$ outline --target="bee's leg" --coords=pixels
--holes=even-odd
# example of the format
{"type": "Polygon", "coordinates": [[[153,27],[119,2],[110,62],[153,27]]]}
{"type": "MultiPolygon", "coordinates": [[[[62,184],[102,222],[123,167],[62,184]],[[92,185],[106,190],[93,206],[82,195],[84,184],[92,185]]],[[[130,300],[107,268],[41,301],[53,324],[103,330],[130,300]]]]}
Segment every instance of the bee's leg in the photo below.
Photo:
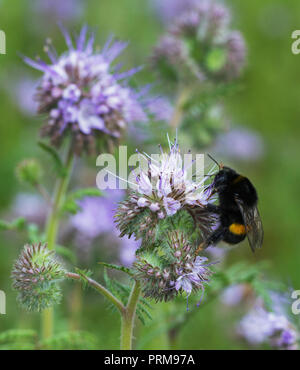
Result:
{"type": "Polygon", "coordinates": [[[208,246],[216,244],[223,239],[226,228],[220,227],[211,234],[206,241],[202,242],[197,249],[195,253],[197,254],[208,247],[208,246]]]}
{"type": "Polygon", "coordinates": [[[213,213],[218,214],[220,214],[221,211],[219,206],[212,204],[208,203],[206,206],[206,210],[213,213]]]}

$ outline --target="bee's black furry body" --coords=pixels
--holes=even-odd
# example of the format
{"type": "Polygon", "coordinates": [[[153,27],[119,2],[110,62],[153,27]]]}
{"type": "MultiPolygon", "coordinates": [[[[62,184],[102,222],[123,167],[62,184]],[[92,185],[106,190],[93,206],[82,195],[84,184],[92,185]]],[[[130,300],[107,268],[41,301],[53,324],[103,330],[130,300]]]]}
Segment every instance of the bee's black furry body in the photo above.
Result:
{"type": "MultiPolygon", "coordinates": [[[[246,222],[247,214],[256,209],[258,199],[256,190],[248,178],[240,175],[233,170],[227,167],[223,167],[216,175],[212,184],[213,191],[218,194],[219,204],[218,206],[210,204],[206,207],[212,212],[218,215],[220,226],[209,236],[205,242],[205,246],[216,244],[222,240],[223,241],[230,244],[236,244],[244,240],[247,234],[249,226],[246,222]]],[[[250,244],[252,249],[257,247],[250,244]]]]}

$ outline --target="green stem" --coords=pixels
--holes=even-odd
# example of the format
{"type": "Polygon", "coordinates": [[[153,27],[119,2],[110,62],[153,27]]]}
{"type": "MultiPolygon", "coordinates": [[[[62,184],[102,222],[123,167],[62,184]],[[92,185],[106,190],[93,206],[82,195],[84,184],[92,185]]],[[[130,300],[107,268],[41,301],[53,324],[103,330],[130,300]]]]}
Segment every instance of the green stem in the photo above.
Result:
{"type": "Polygon", "coordinates": [[[76,273],[67,272],[66,275],[68,278],[79,281],[83,278],[88,284],[104,296],[112,303],[117,307],[121,314],[125,313],[125,308],[121,301],[120,301],[109,291],[103,286],[99,283],[92,279],[84,275],[80,275],[76,273]]]}
{"type": "Polygon", "coordinates": [[[171,128],[175,131],[180,125],[182,121],[183,117],[183,109],[184,105],[188,99],[188,98],[190,94],[190,89],[186,88],[179,88],[179,92],[176,100],[174,112],[170,123],[171,128]]]}
{"type": "Polygon", "coordinates": [[[136,313],[136,309],[140,294],[141,290],[140,282],[135,281],[125,310],[122,315],[121,334],[121,350],[131,350],[132,348],[133,327],[136,313]]]}
{"type": "MultiPolygon", "coordinates": [[[[53,203],[48,218],[46,232],[46,240],[48,244],[48,248],[51,250],[55,249],[58,232],[61,207],[64,201],[70,178],[73,166],[74,156],[71,147],[66,158],[65,164],[66,172],[65,176],[58,178],[55,187],[53,203]]],[[[49,308],[44,311],[42,315],[42,338],[45,339],[51,337],[53,333],[53,309],[49,308]]]]}

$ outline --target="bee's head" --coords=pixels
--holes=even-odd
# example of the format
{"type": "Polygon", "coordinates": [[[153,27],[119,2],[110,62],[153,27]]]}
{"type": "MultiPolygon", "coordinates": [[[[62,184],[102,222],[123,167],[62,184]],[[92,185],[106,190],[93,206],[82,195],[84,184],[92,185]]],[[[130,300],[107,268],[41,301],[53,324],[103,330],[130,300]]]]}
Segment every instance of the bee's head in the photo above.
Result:
{"type": "Polygon", "coordinates": [[[216,163],[219,168],[219,171],[214,175],[214,179],[210,186],[212,190],[212,194],[219,192],[225,189],[228,185],[228,184],[232,182],[236,175],[236,172],[232,169],[223,165],[222,163],[219,164],[212,156],[208,154],[209,157],[216,163]]]}
{"type": "Polygon", "coordinates": [[[213,181],[212,186],[214,190],[214,192],[218,192],[221,191],[231,183],[234,179],[236,175],[236,172],[232,169],[228,167],[225,166],[220,169],[220,170],[215,176],[214,180],[213,181]]]}

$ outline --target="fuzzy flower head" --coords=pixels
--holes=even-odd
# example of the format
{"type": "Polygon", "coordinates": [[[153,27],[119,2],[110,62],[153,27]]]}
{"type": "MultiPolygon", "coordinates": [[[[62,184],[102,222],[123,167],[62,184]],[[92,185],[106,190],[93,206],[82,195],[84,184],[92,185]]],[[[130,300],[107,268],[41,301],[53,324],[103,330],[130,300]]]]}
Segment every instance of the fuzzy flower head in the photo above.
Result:
{"type": "Polygon", "coordinates": [[[36,99],[38,103],[38,111],[46,115],[46,123],[42,130],[42,134],[50,137],[53,145],[59,146],[64,136],[69,132],[72,137],[74,151],[79,155],[83,150],[93,154],[95,148],[96,140],[104,135],[109,139],[118,139],[128,124],[135,121],[145,122],[147,118],[139,101],[140,94],[129,87],[126,80],[138,70],[136,68],[126,72],[119,72],[120,67],[114,67],[112,63],[126,47],[128,43],[114,41],[110,38],[100,52],[94,52],[94,36],[87,37],[87,27],[83,27],[75,44],[67,32],[63,28],[63,33],[69,50],[58,57],[49,39],[45,48],[50,60],[50,65],[40,59],[35,61],[25,57],[25,62],[44,73],[40,84],[37,90],[36,99]]]}
{"type": "Polygon", "coordinates": [[[178,295],[185,293],[188,297],[192,292],[196,292],[200,290],[204,293],[205,284],[209,283],[210,278],[213,273],[209,267],[213,263],[208,263],[208,258],[199,256],[195,257],[194,253],[194,249],[183,234],[175,231],[168,234],[168,249],[167,256],[159,257],[163,255],[162,249],[155,255],[149,253],[138,255],[138,261],[134,264],[136,271],[136,277],[142,281],[145,296],[160,301],[167,301],[172,299],[178,295]]]}
{"type": "Polygon", "coordinates": [[[201,80],[222,80],[226,81],[234,79],[239,76],[244,65],[246,54],[244,39],[238,31],[232,31],[230,27],[230,14],[227,8],[219,2],[212,0],[202,0],[188,7],[173,20],[166,33],[158,43],[153,52],[153,62],[155,67],[163,74],[167,76],[171,73],[179,78],[197,78],[201,80]]]}
{"type": "Polygon", "coordinates": [[[173,144],[169,142],[170,148],[169,153],[165,153],[161,147],[161,154],[157,156],[151,156],[140,154],[147,163],[147,169],[140,168],[134,183],[130,183],[133,189],[129,195],[128,199],[120,204],[116,216],[118,225],[122,236],[126,234],[131,235],[127,230],[128,224],[141,213],[147,214],[147,218],[143,225],[139,225],[142,230],[144,226],[150,229],[161,220],[175,215],[180,211],[185,210],[192,214],[194,218],[198,223],[198,227],[203,231],[207,231],[210,227],[212,222],[211,215],[207,210],[206,206],[211,195],[204,184],[205,177],[198,181],[193,181],[190,175],[189,168],[194,164],[192,160],[186,167],[178,146],[177,139],[173,144]]]}
{"type": "Polygon", "coordinates": [[[30,245],[26,245],[14,265],[12,273],[13,283],[13,287],[19,292],[18,299],[22,306],[23,306],[30,311],[41,311],[60,302],[61,298],[61,292],[57,283],[63,279],[65,273],[63,267],[53,256],[54,252],[47,249],[47,245],[38,244],[30,245]]]}

